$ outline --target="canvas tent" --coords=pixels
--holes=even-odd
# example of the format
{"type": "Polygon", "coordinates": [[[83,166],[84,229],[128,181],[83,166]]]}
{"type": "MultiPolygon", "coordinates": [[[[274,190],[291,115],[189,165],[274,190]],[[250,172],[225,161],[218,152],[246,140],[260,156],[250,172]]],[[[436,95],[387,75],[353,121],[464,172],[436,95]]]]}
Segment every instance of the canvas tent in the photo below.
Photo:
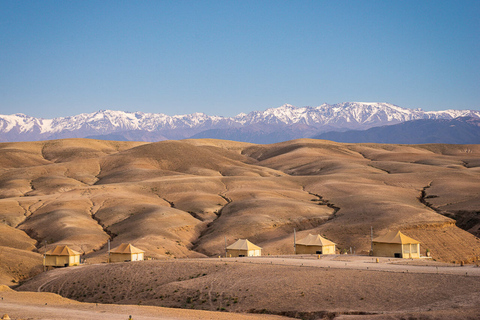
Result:
{"type": "Polygon", "coordinates": [[[261,256],[261,252],[262,248],[258,246],[257,246],[246,239],[239,239],[234,243],[227,247],[227,256],[235,257],[256,256],[261,256]]]}
{"type": "Polygon", "coordinates": [[[80,264],[80,257],[81,253],[71,249],[65,245],[63,246],[57,246],[53,249],[48,250],[45,254],[45,266],[60,267],[64,267],[78,265],[80,264]]]}
{"type": "Polygon", "coordinates": [[[128,243],[122,243],[121,245],[115,248],[110,251],[109,262],[120,262],[135,261],[139,261],[144,260],[144,251],[135,247],[132,245],[128,243]]]}
{"type": "Polygon", "coordinates": [[[295,249],[296,254],[335,254],[335,244],[331,241],[324,238],[317,234],[317,235],[308,234],[308,236],[296,242],[295,245],[296,251],[295,249]]]}
{"type": "Polygon", "coordinates": [[[404,258],[420,258],[420,242],[405,235],[399,231],[389,231],[388,233],[382,236],[376,238],[372,240],[373,254],[375,256],[391,257],[404,258]]]}

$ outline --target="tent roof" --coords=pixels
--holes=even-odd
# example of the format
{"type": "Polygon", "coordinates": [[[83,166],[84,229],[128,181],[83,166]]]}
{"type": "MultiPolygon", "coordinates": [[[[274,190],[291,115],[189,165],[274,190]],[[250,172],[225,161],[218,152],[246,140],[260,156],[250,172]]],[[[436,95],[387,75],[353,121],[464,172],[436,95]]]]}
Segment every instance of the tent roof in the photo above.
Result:
{"type": "Polygon", "coordinates": [[[44,254],[49,255],[69,256],[71,256],[80,255],[81,253],[71,249],[67,246],[66,245],[62,246],[57,245],[54,249],[51,249],[49,250],[44,254]]]}
{"type": "Polygon", "coordinates": [[[257,250],[262,249],[262,248],[252,243],[246,239],[239,239],[234,243],[227,247],[227,249],[236,250],[257,250]]]}
{"type": "Polygon", "coordinates": [[[420,242],[405,235],[399,231],[390,231],[386,234],[373,239],[373,242],[387,243],[406,244],[415,244],[420,243],[420,242]]]}
{"type": "Polygon", "coordinates": [[[336,244],[331,241],[326,239],[317,234],[318,235],[307,234],[309,235],[300,240],[296,241],[297,246],[298,244],[308,246],[321,246],[334,245],[336,244]]]}
{"type": "Polygon", "coordinates": [[[110,251],[110,253],[123,253],[121,254],[130,253],[144,253],[144,251],[135,247],[132,245],[128,243],[122,243],[122,244],[115,248],[110,251]]]}

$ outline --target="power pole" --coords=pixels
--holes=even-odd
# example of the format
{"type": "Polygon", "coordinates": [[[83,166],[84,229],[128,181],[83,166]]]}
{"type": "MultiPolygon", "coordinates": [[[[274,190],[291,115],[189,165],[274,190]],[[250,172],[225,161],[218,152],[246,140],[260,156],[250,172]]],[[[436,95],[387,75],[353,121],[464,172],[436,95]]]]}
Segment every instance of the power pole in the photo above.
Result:
{"type": "Polygon", "coordinates": [[[371,251],[373,254],[373,226],[371,226],[371,251]]]}
{"type": "Polygon", "coordinates": [[[296,254],[296,230],[294,227],[294,254],[296,254]]]}
{"type": "Polygon", "coordinates": [[[225,244],[225,256],[227,259],[227,245],[226,236],[224,236],[225,244]]]}
{"type": "Polygon", "coordinates": [[[43,272],[47,271],[46,270],[46,245],[47,241],[45,239],[44,242],[44,249],[43,264],[43,272]]]}

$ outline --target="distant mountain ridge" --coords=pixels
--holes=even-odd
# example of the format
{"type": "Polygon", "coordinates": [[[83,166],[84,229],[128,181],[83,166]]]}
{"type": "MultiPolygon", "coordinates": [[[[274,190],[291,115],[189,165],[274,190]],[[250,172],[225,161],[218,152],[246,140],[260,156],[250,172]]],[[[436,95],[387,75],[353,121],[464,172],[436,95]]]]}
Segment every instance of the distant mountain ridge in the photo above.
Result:
{"type": "Polygon", "coordinates": [[[425,119],[408,121],[398,124],[385,126],[375,127],[365,130],[351,130],[343,132],[337,132],[331,131],[312,137],[314,138],[349,143],[378,143],[401,144],[422,144],[437,143],[460,144],[480,144],[480,119],[471,117],[459,117],[454,119],[425,119]]]}
{"type": "Polygon", "coordinates": [[[73,116],[50,119],[33,118],[23,114],[0,115],[0,141],[31,141],[66,138],[88,138],[122,140],[156,141],[169,139],[202,138],[217,138],[262,143],[270,143],[312,136],[329,131],[363,130],[374,127],[401,123],[406,121],[422,119],[453,119],[459,117],[467,117],[480,118],[480,110],[460,110],[426,111],[419,109],[409,109],[385,103],[346,102],[332,105],[324,104],[317,107],[297,107],[287,104],[277,108],[270,108],[264,111],[254,111],[247,114],[242,113],[234,117],[210,116],[203,113],[170,116],[159,113],[130,112],[107,110],[73,116]]]}

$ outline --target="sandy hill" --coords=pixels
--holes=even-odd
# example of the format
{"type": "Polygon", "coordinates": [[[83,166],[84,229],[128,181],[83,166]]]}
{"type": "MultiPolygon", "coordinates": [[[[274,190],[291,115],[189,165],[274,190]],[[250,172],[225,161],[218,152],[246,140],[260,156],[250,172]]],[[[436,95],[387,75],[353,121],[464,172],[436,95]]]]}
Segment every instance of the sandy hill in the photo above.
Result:
{"type": "Polygon", "coordinates": [[[0,143],[0,218],[5,230],[0,233],[0,248],[9,254],[8,266],[0,267],[3,283],[21,280],[37,270],[46,243],[48,249],[58,244],[66,244],[85,255],[88,261],[105,261],[107,240],[114,247],[123,242],[129,242],[146,251],[147,256],[158,258],[215,256],[224,253],[225,238],[229,244],[239,238],[247,238],[263,248],[265,254],[285,254],[293,252],[293,228],[301,236],[311,233],[318,233],[335,242],[340,250],[353,248],[357,253],[369,251],[371,226],[376,237],[391,229],[398,229],[422,242],[422,253],[428,248],[436,260],[474,261],[480,256],[479,230],[480,226],[480,145],[414,145],[346,144],[304,139],[269,145],[262,145],[216,140],[191,140],[148,143],[101,141],[85,139],[68,139],[39,142],[0,143]],[[8,270],[15,265],[16,271],[8,270]]]}

